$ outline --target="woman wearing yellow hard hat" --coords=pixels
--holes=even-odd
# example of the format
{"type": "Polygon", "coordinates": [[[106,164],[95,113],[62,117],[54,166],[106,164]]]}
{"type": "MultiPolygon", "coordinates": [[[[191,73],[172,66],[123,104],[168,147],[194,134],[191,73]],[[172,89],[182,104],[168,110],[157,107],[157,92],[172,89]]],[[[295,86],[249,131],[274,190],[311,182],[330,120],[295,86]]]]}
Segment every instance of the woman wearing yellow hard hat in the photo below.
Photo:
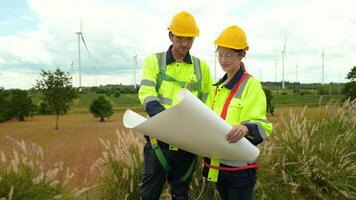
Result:
{"type": "MultiPolygon", "coordinates": [[[[218,82],[214,84],[208,96],[206,103],[214,112],[220,116],[230,124],[232,128],[226,135],[227,145],[233,145],[244,137],[249,140],[252,144],[257,145],[265,140],[272,130],[272,124],[266,119],[266,98],[261,85],[259,81],[246,72],[242,59],[246,56],[246,52],[249,48],[245,32],[239,27],[235,25],[226,28],[215,41],[220,65],[225,74],[218,82]]],[[[252,199],[253,195],[253,191],[256,181],[256,170],[259,165],[255,162],[248,162],[241,160],[225,160],[204,158],[204,163],[203,176],[207,177],[208,181],[215,182],[221,199],[225,200],[252,199]]]]}

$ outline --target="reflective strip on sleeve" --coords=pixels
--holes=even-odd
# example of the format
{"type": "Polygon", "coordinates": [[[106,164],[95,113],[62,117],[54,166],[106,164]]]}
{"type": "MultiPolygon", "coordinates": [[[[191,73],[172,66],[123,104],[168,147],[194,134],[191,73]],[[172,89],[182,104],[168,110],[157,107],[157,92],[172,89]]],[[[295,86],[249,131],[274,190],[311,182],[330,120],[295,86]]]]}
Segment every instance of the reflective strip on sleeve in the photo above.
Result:
{"type": "Polygon", "coordinates": [[[148,96],[144,99],[143,106],[144,110],[146,110],[147,103],[154,101],[159,101],[158,97],[154,96],[148,96]]]}
{"type": "Polygon", "coordinates": [[[159,101],[161,104],[172,105],[173,100],[169,98],[164,97],[161,95],[159,95],[159,101]]]}
{"type": "Polygon", "coordinates": [[[141,82],[141,86],[143,86],[156,87],[156,83],[153,81],[147,79],[143,79],[141,82]]]}
{"type": "MultiPolygon", "coordinates": [[[[263,141],[267,138],[267,135],[265,131],[261,125],[257,122],[256,122],[249,120],[245,120],[247,121],[242,121],[241,124],[252,124],[257,125],[258,130],[259,134],[263,141]]],[[[269,120],[262,119],[258,119],[260,120],[254,120],[257,121],[261,121],[267,123],[271,123],[267,121],[269,120]]]]}

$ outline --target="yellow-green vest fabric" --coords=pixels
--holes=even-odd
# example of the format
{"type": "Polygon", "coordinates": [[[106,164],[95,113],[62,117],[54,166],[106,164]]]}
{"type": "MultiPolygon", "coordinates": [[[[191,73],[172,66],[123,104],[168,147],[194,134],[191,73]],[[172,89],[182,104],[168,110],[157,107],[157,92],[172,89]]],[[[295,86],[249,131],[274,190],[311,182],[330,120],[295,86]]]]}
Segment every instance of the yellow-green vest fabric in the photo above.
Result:
{"type": "Polygon", "coordinates": [[[169,64],[165,66],[165,74],[178,81],[169,81],[163,80],[157,92],[156,90],[158,81],[158,75],[160,72],[160,70],[158,58],[158,54],[154,54],[147,57],[144,62],[143,67],[142,75],[141,84],[139,91],[139,98],[145,110],[147,102],[158,101],[167,109],[179,103],[179,99],[176,97],[179,91],[186,86],[194,95],[198,96],[199,92],[195,86],[198,84],[197,76],[195,72],[194,63],[199,61],[201,77],[199,88],[201,93],[201,99],[204,103],[210,91],[212,82],[210,70],[208,66],[204,61],[191,56],[192,64],[184,62],[174,62],[169,64]]]}

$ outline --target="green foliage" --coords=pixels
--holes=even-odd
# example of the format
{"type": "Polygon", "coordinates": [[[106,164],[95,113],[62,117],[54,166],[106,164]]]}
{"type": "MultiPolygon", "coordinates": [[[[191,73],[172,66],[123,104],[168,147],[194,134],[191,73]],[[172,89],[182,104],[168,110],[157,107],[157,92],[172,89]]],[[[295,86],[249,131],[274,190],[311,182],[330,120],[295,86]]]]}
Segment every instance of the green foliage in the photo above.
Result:
{"type": "Polygon", "coordinates": [[[39,111],[38,109],[39,114],[45,115],[49,115],[53,114],[53,111],[50,106],[46,101],[42,101],[39,105],[39,109],[38,107],[39,111]]]}
{"type": "Polygon", "coordinates": [[[26,116],[27,117],[30,116],[31,113],[33,108],[31,97],[29,97],[27,91],[23,90],[13,90],[11,96],[11,108],[12,116],[16,118],[21,121],[24,121],[26,116]]]}
{"type": "Polygon", "coordinates": [[[120,91],[116,91],[114,94],[114,97],[119,98],[120,96],[120,91]]]}
{"type": "Polygon", "coordinates": [[[9,98],[9,94],[1,88],[0,89],[0,122],[2,122],[11,119],[11,104],[9,98]]]}
{"type": "Polygon", "coordinates": [[[41,70],[41,74],[42,78],[41,80],[37,80],[36,87],[39,90],[43,93],[43,101],[47,102],[57,116],[56,121],[56,129],[58,129],[58,121],[59,115],[63,115],[67,113],[73,100],[77,97],[77,93],[76,89],[72,85],[72,79],[70,75],[65,73],[58,68],[54,72],[41,70]]]}
{"type": "Polygon", "coordinates": [[[272,101],[273,99],[273,95],[271,91],[265,88],[263,89],[266,97],[267,108],[267,112],[271,114],[273,117],[274,111],[274,106],[272,101]]]}
{"type": "Polygon", "coordinates": [[[354,66],[348,74],[346,78],[350,80],[350,82],[349,82],[344,85],[343,92],[344,93],[346,97],[345,97],[346,99],[349,98],[352,100],[356,98],[356,66],[354,66]]]}
{"type": "Polygon", "coordinates": [[[102,122],[106,121],[103,119],[109,117],[113,114],[113,111],[111,103],[105,97],[101,95],[97,99],[93,100],[90,106],[90,111],[96,118],[100,117],[100,121],[102,122]]]}

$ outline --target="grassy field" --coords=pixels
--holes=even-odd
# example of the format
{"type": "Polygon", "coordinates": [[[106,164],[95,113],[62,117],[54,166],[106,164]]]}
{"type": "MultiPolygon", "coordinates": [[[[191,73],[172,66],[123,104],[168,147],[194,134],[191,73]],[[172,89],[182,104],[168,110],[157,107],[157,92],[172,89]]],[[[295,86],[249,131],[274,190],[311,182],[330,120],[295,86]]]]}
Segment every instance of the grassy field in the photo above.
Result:
{"type": "MultiPolygon", "coordinates": [[[[55,122],[55,116],[35,116],[32,118],[27,118],[25,122],[12,121],[0,123],[0,150],[10,153],[13,146],[7,136],[20,140],[24,140],[27,144],[35,143],[43,147],[45,155],[49,162],[54,162],[63,161],[65,165],[70,166],[74,171],[76,175],[74,179],[75,183],[81,183],[84,179],[88,179],[89,184],[95,182],[95,180],[91,180],[89,170],[92,164],[100,157],[103,150],[102,146],[99,141],[99,138],[113,141],[116,137],[116,130],[126,130],[123,126],[122,121],[123,111],[116,111],[112,117],[106,122],[100,122],[89,113],[73,113],[60,117],[59,126],[58,130],[54,130],[55,122]]],[[[287,117],[290,110],[302,110],[304,107],[277,107],[275,116],[269,118],[278,128],[279,117],[287,117]]],[[[311,117],[317,117],[319,114],[315,112],[316,108],[311,108],[305,113],[311,117]]]]}
{"type": "Polygon", "coordinates": [[[338,101],[340,100],[344,97],[340,95],[305,95],[301,96],[287,95],[275,95],[273,98],[273,102],[278,106],[306,106],[304,105],[312,106],[317,106],[321,104],[325,104],[331,101],[331,100],[338,101]]]}
{"type": "MultiPolygon", "coordinates": [[[[35,116],[31,118],[27,118],[25,122],[21,122],[13,120],[8,122],[0,123],[0,151],[10,154],[14,145],[11,142],[7,137],[15,138],[17,140],[23,140],[28,144],[35,143],[43,148],[46,160],[50,163],[59,162],[63,161],[65,166],[72,168],[74,175],[71,184],[82,186],[94,185],[99,182],[98,171],[90,172],[91,168],[97,159],[102,157],[105,150],[99,139],[113,141],[117,140],[117,131],[127,132],[122,123],[123,112],[128,108],[142,113],[142,109],[138,102],[137,95],[123,94],[118,98],[112,96],[108,97],[113,105],[115,110],[114,114],[107,122],[101,123],[89,113],[87,108],[92,100],[99,95],[91,93],[81,95],[80,99],[75,101],[71,111],[67,115],[60,117],[59,126],[59,130],[54,130],[55,122],[55,116],[35,116]]],[[[323,115],[320,109],[316,107],[319,97],[317,96],[302,96],[296,97],[285,95],[275,97],[276,107],[274,116],[269,116],[269,120],[274,124],[274,130],[279,131],[283,128],[282,121],[288,121],[290,117],[290,112],[299,113],[305,108],[305,105],[309,105],[305,111],[305,116],[309,119],[320,119],[323,115]]],[[[341,98],[337,96],[328,96],[323,98],[323,103],[327,102],[332,98],[341,98]]]]}

